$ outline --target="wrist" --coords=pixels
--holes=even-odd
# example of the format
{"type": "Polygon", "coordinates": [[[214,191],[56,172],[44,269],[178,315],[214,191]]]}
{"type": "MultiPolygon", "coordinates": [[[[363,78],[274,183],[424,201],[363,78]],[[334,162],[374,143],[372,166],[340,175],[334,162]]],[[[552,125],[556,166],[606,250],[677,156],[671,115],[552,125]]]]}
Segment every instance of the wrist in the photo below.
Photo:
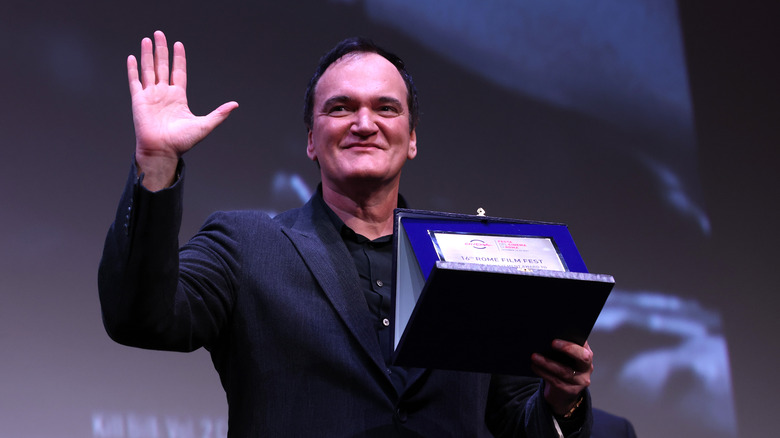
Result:
{"type": "Polygon", "coordinates": [[[135,158],[138,178],[143,175],[142,184],[148,191],[158,191],[171,186],[176,181],[179,157],[152,156],[136,153],[135,158]]]}
{"type": "Polygon", "coordinates": [[[580,394],[576,401],[572,404],[568,410],[561,417],[565,419],[567,419],[571,418],[575,414],[582,404],[584,400],[584,395],[580,394]]]}

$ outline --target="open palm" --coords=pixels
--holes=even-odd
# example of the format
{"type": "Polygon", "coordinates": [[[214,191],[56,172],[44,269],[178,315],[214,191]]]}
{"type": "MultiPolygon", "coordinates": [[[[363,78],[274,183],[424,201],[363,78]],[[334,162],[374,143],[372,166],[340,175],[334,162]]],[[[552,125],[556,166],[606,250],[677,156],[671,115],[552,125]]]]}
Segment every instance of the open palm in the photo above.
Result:
{"type": "Polygon", "coordinates": [[[136,139],[136,159],[140,170],[147,174],[147,178],[155,178],[158,172],[162,172],[163,179],[171,180],[179,158],[205,137],[224,120],[239,105],[235,102],[227,102],[205,116],[194,116],[189,108],[186,94],[187,76],[184,46],[179,42],[174,43],[172,68],[169,69],[167,41],[163,32],[157,30],[154,34],[154,47],[150,38],[144,38],[141,45],[140,78],[137,60],[133,55],[129,56],[127,61],[128,79],[131,96],[136,139]]]}

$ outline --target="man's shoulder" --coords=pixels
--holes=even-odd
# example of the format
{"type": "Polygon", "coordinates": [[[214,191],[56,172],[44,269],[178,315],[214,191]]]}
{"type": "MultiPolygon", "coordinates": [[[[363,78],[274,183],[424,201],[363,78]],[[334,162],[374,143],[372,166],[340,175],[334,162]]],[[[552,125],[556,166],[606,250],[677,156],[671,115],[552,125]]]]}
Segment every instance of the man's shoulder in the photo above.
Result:
{"type": "Polygon", "coordinates": [[[211,214],[204,223],[203,229],[217,228],[231,234],[256,233],[261,230],[265,231],[300,228],[302,231],[314,227],[317,220],[312,215],[312,207],[309,202],[306,205],[288,210],[277,214],[261,209],[231,210],[217,211],[211,214]]]}
{"type": "Polygon", "coordinates": [[[275,223],[271,216],[268,212],[261,210],[225,210],[223,211],[216,211],[209,215],[204,224],[204,228],[212,226],[224,227],[242,229],[253,229],[271,227],[275,226],[275,223]]]}
{"type": "Polygon", "coordinates": [[[317,208],[313,199],[310,199],[307,203],[299,207],[288,210],[278,214],[273,217],[273,221],[286,228],[294,228],[294,226],[302,221],[307,223],[315,221],[314,216],[317,208]]]}
{"type": "Polygon", "coordinates": [[[256,227],[282,227],[287,228],[292,227],[303,214],[305,209],[304,207],[299,207],[279,213],[258,209],[234,210],[222,210],[211,213],[207,219],[205,224],[220,224],[231,225],[241,227],[247,226],[256,227]]]}

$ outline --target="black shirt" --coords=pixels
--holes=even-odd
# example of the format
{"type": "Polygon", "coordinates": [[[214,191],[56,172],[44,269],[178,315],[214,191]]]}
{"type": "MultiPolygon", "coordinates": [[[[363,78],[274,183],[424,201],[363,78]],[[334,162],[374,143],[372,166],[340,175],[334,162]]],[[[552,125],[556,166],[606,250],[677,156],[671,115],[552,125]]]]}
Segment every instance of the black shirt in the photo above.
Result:
{"type": "MultiPolygon", "coordinates": [[[[368,311],[371,315],[385,362],[390,372],[390,376],[398,393],[402,392],[405,386],[407,373],[405,368],[391,365],[391,356],[393,349],[393,335],[390,327],[392,307],[391,303],[393,282],[392,273],[392,260],[393,254],[392,235],[382,236],[372,241],[349,228],[323,201],[323,205],[334,226],[339,232],[346,246],[352,257],[358,272],[360,285],[365,297],[368,311]]],[[[403,205],[403,201],[399,198],[399,204],[403,205]]],[[[321,192],[317,194],[321,197],[321,192]]]]}

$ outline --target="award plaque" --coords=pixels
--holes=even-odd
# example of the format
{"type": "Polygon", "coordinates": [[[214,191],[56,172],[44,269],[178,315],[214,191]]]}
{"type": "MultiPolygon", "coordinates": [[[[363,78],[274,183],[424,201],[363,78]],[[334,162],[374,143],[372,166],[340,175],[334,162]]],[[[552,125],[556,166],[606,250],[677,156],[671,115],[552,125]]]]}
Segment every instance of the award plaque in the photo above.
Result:
{"type": "Polygon", "coordinates": [[[564,339],[584,345],[614,284],[612,276],[588,273],[584,263],[565,224],[537,222],[397,208],[394,220],[394,275],[393,304],[394,364],[404,366],[519,375],[533,375],[530,366],[531,353],[538,352],[565,363],[567,358],[556,355],[551,348],[553,339],[564,339]]]}

